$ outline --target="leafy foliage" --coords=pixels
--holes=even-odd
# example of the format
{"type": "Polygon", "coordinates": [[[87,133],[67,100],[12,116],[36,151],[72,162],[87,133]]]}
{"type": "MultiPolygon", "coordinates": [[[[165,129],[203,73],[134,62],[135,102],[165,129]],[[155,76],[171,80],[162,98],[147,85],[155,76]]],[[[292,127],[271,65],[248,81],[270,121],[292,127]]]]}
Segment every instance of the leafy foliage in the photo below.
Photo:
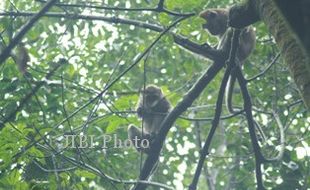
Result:
{"type": "MultiPolygon", "coordinates": [[[[187,51],[175,44],[170,33],[164,36],[140,62],[118,80],[118,76],[128,68],[159,35],[156,31],[128,24],[106,22],[88,19],[64,18],[45,16],[24,36],[23,41],[31,59],[28,66],[28,75],[20,74],[12,58],[7,59],[0,67],[0,116],[2,120],[14,111],[26,94],[33,92],[34,87],[40,82],[45,83],[6,124],[0,132],[0,187],[4,189],[89,189],[125,189],[129,187],[124,181],[138,178],[141,163],[145,156],[139,154],[132,148],[115,146],[115,142],[127,140],[127,125],[132,124],[139,126],[141,122],[134,113],[140,89],[146,84],[154,84],[161,86],[170,101],[175,106],[209,66],[211,62],[187,51]],[[89,140],[86,148],[72,148],[66,146],[64,135],[92,135],[95,143],[92,147],[89,140]],[[68,64],[61,66],[49,80],[44,78],[61,58],[68,60],[68,64]],[[117,80],[104,94],[98,95],[108,85],[117,80]],[[122,182],[116,184],[107,175],[122,182]],[[105,144],[104,139],[108,137],[112,139],[105,144]]],[[[253,115],[265,133],[267,140],[260,142],[264,155],[271,157],[276,154],[280,139],[278,126],[271,112],[277,112],[285,128],[286,140],[284,157],[280,161],[264,165],[263,171],[265,186],[269,189],[302,189],[310,186],[309,175],[309,136],[310,118],[301,102],[297,102],[300,98],[283,60],[281,58],[263,75],[248,83],[254,107],[253,115]]],[[[209,133],[223,71],[208,86],[203,93],[194,103],[177,121],[167,137],[157,170],[152,180],[180,189],[185,189],[191,182],[199,155],[200,148],[209,133]]],[[[253,151],[245,117],[241,115],[222,120],[218,128],[199,183],[199,189],[208,189],[211,185],[216,189],[255,189],[255,167],[253,151]]],[[[56,13],[73,13],[77,15],[87,15],[124,18],[167,27],[177,18],[164,12],[91,9],[83,6],[79,7],[54,6],[50,11],[56,13]]],[[[257,47],[243,68],[246,78],[250,78],[263,71],[279,52],[274,41],[262,23],[255,24],[257,36],[257,47]]],[[[173,28],[172,32],[185,36],[191,40],[201,44],[207,41],[212,45],[217,44],[217,39],[202,31],[200,19],[195,16],[187,19],[173,28]]],[[[236,2],[226,0],[220,1],[178,1],[166,0],[165,7],[169,10],[185,13],[192,12],[198,13],[205,8],[218,7],[226,7],[236,2]]],[[[21,16],[2,16],[0,20],[1,42],[2,50],[30,17],[21,16]]],[[[62,3],[134,8],[155,8],[158,2],[153,0],[127,0],[125,1],[104,1],[104,5],[94,1],[83,2],[67,1],[62,3]]],[[[1,10],[20,12],[38,12],[43,4],[39,2],[11,0],[1,2],[1,10]]],[[[243,105],[241,93],[236,89],[234,101],[239,106],[243,105]]],[[[76,137],[74,142],[78,144],[80,139],[76,137]]]]}

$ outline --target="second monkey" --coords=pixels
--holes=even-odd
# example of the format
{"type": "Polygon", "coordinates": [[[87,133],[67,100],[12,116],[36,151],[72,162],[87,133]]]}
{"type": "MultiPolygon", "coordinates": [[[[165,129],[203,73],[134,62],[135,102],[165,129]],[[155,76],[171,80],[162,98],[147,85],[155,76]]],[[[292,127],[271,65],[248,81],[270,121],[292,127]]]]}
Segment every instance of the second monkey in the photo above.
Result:
{"type": "Polygon", "coordinates": [[[137,110],[138,117],[142,118],[143,126],[143,134],[142,130],[131,124],[128,128],[128,138],[132,141],[138,141],[134,143],[136,150],[144,152],[148,154],[149,148],[143,148],[143,140],[147,140],[150,144],[158,133],[160,129],[161,124],[171,107],[170,102],[166,98],[160,88],[154,85],[148,85],[145,89],[140,95],[137,110]]]}
{"type": "MultiPolygon", "coordinates": [[[[203,28],[207,30],[210,34],[219,37],[219,42],[217,48],[223,50],[227,56],[229,53],[233,30],[228,27],[228,19],[229,9],[224,9],[215,8],[213,9],[207,9],[203,11],[198,15],[207,21],[203,24],[203,28]]],[[[240,35],[239,44],[237,54],[237,64],[240,64],[241,67],[245,60],[250,54],[255,46],[255,33],[252,26],[250,26],[243,29],[240,35]]],[[[234,109],[232,103],[232,97],[234,86],[236,80],[236,76],[234,72],[232,72],[229,78],[226,88],[226,96],[225,94],[226,104],[227,108],[230,113],[235,113],[237,110],[234,109]]]]}

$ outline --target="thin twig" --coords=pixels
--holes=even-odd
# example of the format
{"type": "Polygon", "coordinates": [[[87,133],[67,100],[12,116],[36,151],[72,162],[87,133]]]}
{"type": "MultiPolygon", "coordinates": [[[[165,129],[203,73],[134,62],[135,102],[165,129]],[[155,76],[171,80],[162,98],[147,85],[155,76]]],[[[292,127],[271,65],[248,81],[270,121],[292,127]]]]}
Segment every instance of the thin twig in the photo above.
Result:
{"type": "MultiPolygon", "coordinates": [[[[55,3],[55,6],[63,7],[80,8],[88,8],[101,10],[120,11],[125,11],[140,12],[144,11],[159,12],[157,13],[163,12],[173,16],[192,16],[196,14],[194,13],[180,13],[169,10],[164,7],[164,1],[162,0],[160,0],[156,8],[132,8],[116,7],[99,5],[81,4],[77,3],[73,4],[61,3],[55,3]]],[[[36,1],[44,3],[45,2],[47,2],[43,0],[36,0],[36,1]]]]}
{"type": "Polygon", "coordinates": [[[264,75],[276,62],[280,56],[281,54],[281,52],[279,52],[276,56],[266,68],[261,72],[255,76],[249,79],[247,79],[247,82],[250,82],[257,79],[258,78],[264,75]]]}

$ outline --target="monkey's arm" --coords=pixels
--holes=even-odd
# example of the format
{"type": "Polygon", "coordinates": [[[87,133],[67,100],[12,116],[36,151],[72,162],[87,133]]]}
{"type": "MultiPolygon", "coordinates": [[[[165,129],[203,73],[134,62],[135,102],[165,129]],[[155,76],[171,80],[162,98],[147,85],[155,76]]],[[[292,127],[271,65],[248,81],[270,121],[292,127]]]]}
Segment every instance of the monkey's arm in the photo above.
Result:
{"type": "Polygon", "coordinates": [[[137,107],[137,111],[136,109],[138,117],[141,118],[145,120],[145,119],[152,118],[153,115],[155,111],[153,109],[149,108],[146,107],[148,106],[144,106],[140,105],[142,106],[137,107]]]}
{"type": "Polygon", "coordinates": [[[173,36],[174,38],[175,43],[179,44],[180,46],[193,53],[193,52],[206,58],[212,59],[213,60],[218,58],[221,53],[217,49],[212,47],[207,43],[199,44],[195,43],[188,39],[182,36],[173,36]]]}
{"type": "Polygon", "coordinates": [[[137,113],[138,117],[142,118],[144,113],[143,108],[140,106],[139,106],[136,111],[137,111],[137,113]]]}
{"type": "Polygon", "coordinates": [[[170,102],[165,98],[167,97],[162,97],[151,109],[152,112],[166,113],[170,110],[171,106],[170,102]]]}
{"type": "Polygon", "coordinates": [[[219,44],[217,48],[218,50],[218,51],[222,54],[220,55],[225,57],[224,61],[226,61],[228,59],[231,46],[231,41],[233,33],[232,29],[230,28],[228,28],[226,32],[222,37],[219,42],[219,44]]]}
{"type": "Polygon", "coordinates": [[[147,106],[142,104],[142,102],[139,103],[137,109],[137,113],[140,118],[149,118],[154,116],[154,114],[159,113],[166,113],[170,110],[171,106],[170,102],[164,97],[159,100],[153,105],[150,107],[147,106]]]}

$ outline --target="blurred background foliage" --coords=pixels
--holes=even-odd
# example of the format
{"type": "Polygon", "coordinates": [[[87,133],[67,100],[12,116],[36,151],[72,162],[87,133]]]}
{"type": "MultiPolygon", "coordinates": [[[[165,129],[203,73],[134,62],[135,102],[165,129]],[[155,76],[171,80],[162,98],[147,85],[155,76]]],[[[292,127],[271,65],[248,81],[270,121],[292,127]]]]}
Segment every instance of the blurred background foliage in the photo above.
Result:
{"type": "MultiPolygon", "coordinates": [[[[94,135],[97,142],[105,135],[116,136],[122,140],[127,139],[127,126],[131,123],[139,126],[141,122],[134,113],[140,89],[146,84],[154,84],[161,86],[170,101],[175,106],[210,64],[210,61],[186,51],[174,43],[172,36],[168,34],[159,41],[149,54],[111,87],[100,99],[95,101],[59,126],[58,124],[95,96],[131,64],[155,39],[160,33],[141,27],[97,21],[62,18],[42,17],[22,40],[30,57],[27,70],[30,76],[26,77],[21,74],[11,57],[0,68],[0,112],[2,118],[13,111],[25,95],[29,93],[36,84],[42,81],[45,83],[6,126],[0,133],[0,188],[8,189],[127,189],[129,185],[115,184],[108,179],[82,167],[80,163],[87,164],[116,179],[128,180],[138,178],[142,156],[131,148],[114,148],[112,140],[106,150],[99,147],[78,150],[74,149],[64,149],[57,142],[62,140],[62,134],[77,134],[94,135]],[[67,64],[58,69],[50,79],[44,80],[45,76],[60,58],[68,60],[67,64]],[[39,141],[48,149],[44,149],[38,145],[25,149],[31,142],[39,139],[47,133],[46,141],[39,141]],[[79,161],[80,165],[71,163],[62,156],[74,158],[79,161]],[[55,142],[48,145],[49,140],[55,142]]],[[[309,146],[309,128],[310,118],[300,100],[297,90],[281,57],[268,72],[248,84],[255,109],[252,113],[266,135],[266,141],[260,141],[264,154],[270,157],[275,155],[279,146],[279,129],[273,117],[268,113],[277,112],[285,128],[285,153],[281,161],[263,165],[263,179],[267,189],[306,189],[310,187],[309,146]]],[[[203,143],[209,131],[223,72],[221,72],[208,86],[204,92],[174,125],[167,137],[165,146],[161,153],[159,166],[152,180],[180,189],[185,189],[191,182],[199,156],[199,137],[203,143]],[[191,118],[205,118],[198,121],[191,118]]],[[[211,151],[205,163],[204,172],[200,178],[199,189],[206,190],[212,186],[216,189],[255,189],[254,155],[248,132],[245,116],[237,116],[229,119],[222,120],[213,140],[211,151]]],[[[167,27],[177,18],[168,14],[146,11],[129,11],[94,9],[83,7],[68,7],[54,6],[49,12],[125,18],[167,27]]],[[[263,71],[279,52],[274,41],[262,22],[254,25],[257,36],[256,48],[243,68],[246,78],[250,78],[263,71]]],[[[208,42],[215,46],[218,40],[201,29],[202,20],[194,15],[171,30],[198,43],[208,42]]],[[[192,1],[168,0],[164,2],[166,8],[177,12],[191,12],[198,13],[206,8],[227,7],[237,2],[232,0],[210,1],[198,0],[192,1]]],[[[118,0],[90,1],[65,0],[61,3],[133,8],[152,8],[157,6],[158,0],[118,0]]],[[[1,49],[7,45],[15,34],[30,18],[22,16],[0,16],[1,49]]],[[[38,12],[43,4],[38,1],[3,0],[0,4],[0,12],[38,12]]],[[[242,107],[240,91],[236,90],[235,103],[242,107]]]]}

